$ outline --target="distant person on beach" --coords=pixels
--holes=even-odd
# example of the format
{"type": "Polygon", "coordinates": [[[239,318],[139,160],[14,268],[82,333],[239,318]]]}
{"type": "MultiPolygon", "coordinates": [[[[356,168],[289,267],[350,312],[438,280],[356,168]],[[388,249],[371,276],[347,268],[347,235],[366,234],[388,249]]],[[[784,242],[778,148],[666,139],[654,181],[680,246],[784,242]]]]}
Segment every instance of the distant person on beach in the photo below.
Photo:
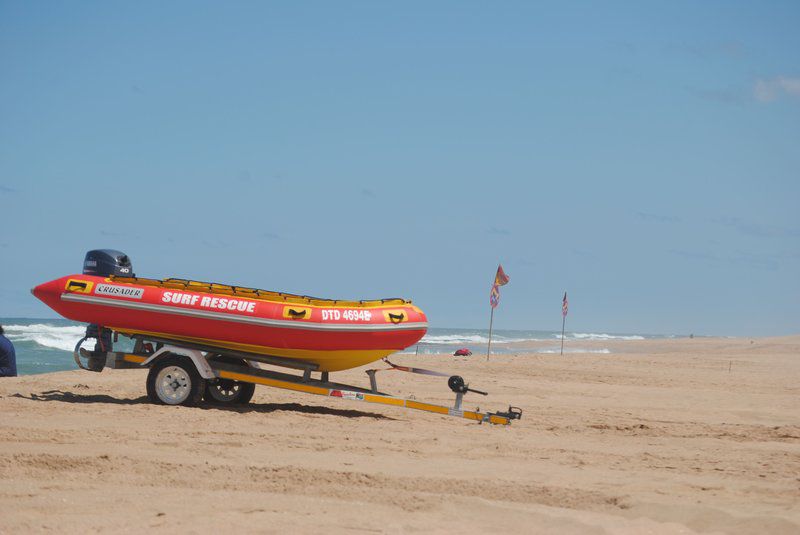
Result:
{"type": "Polygon", "coordinates": [[[10,340],[4,336],[2,325],[0,325],[0,377],[13,377],[17,376],[16,359],[14,346],[10,340]]]}

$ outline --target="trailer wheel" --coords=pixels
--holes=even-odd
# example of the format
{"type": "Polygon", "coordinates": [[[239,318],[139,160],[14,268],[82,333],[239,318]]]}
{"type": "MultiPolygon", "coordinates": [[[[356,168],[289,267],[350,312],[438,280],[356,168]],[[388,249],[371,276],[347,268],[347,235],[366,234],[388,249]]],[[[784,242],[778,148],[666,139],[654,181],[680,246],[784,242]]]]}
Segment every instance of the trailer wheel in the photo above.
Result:
{"type": "MultiPolygon", "coordinates": [[[[207,381],[203,397],[205,401],[212,403],[225,404],[247,404],[253,398],[256,384],[226,379],[217,379],[214,381],[207,381]]],[[[228,357],[220,357],[215,360],[229,364],[244,366],[248,366],[245,360],[228,357]]]]}
{"type": "Polygon", "coordinates": [[[190,358],[172,355],[161,359],[150,368],[147,379],[147,395],[152,402],[158,404],[194,406],[200,402],[205,388],[205,381],[199,374],[190,358]]]}
{"type": "Polygon", "coordinates": [[[207,383],[204,395],[204,400],[208,402],[224,404],[246,404],[252,399],[255,389],[255,385],[251,383],[247,383],[226,379],[219,379],[212,383],[207,383]]]}

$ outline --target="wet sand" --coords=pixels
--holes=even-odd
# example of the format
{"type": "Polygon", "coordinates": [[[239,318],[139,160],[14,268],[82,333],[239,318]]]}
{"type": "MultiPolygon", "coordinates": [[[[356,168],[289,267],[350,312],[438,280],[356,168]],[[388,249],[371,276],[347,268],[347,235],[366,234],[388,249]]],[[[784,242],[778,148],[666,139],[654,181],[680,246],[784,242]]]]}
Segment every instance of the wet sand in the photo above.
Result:
{"type": "MultiPolygon", "coordinates": [[[[144,396],[145,371],[64,372],[0,380],[0,532],[273,532],[410,533],[414,532],[613,533],[800,533],[800,336],[764,339],[687,339],[572,343],[569,350],[608,348],[612,353],[526,354],[456,358],[449,356],[397,356],[396,362],[457,373],[490,396],[467,395],[464,407],[504,411],[511,404],[524,409],[523,419],[505,428],[427,413],[258,387],[252,404],[241,409],[152,406],[144,396]]],[[[382,390],[427,401],[453,403],[445,379],[388,371],[377,374],[382,390]]],[[[363,368],[331,375],[334,380],[367,386],[363,368]]]]}

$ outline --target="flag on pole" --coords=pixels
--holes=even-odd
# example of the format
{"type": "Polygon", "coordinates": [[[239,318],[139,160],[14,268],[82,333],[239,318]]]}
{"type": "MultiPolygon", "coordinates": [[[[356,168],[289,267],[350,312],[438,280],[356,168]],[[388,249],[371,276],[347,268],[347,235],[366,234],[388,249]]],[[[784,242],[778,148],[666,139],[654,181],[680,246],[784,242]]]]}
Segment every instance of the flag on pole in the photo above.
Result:
{"type": "Polygon", "coordinates": [[[498,265],[497,271],[494,284],[500,286],[504,285],[508,283],[510,279],[505,273],[502,267],[502,265],[498,265]]]}
{"type": "Polygon", "coordinates": [[[490,294],[490,304],[492,308],[496,308],[498,306],[500,297],[499,288],[498,284],[493,284],[490,294]]]}
{"type": "Polygon", "coordinates": [[[499,287],[508,283],[510,279],[505,273],[501,265],[499,265],[497,271],[495,279],[490,292],[490,304],[492,308],[496,308],[498,306],[500,298],[500,294],[499,287]]]}

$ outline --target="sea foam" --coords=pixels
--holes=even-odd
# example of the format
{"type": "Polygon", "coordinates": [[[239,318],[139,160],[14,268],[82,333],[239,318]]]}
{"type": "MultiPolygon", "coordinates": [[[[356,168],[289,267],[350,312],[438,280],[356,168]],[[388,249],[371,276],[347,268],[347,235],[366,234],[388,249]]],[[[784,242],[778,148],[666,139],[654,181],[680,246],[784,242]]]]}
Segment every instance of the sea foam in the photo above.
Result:
{"type": "Polygon", "coordinates": [[[44,324],[16,325],[4,325],[5,335],[13,342],[32,342],[46,348],[68,351],[72,351],[78,340],[84,336],[85,331],[85,327],[81,326],[57,326],[44,324]]]}
{"type": "MultiPolygon", "coordinates": [[[[423,344],[440,345],[469,344],[488,344],[488,336],[474,334],[462,334],[432,335],[428,334],[419,342],[423,344]]],[[[518,342],[541,341],[541,339],[533,338],[510,338],[499,335],[495,335],[492,339],[492,344],[514,343],[518,342]]]]}
{"type": "MultiPolygon", "coordinates": [[[[645,337],[638,335],[619,335],[600,333],[568,333],[564,336],[568,339],[579,340],[645,340],[645,337]]],[[[561,335],[558,333],[553,336],[560,339],[561,335]]]]}

